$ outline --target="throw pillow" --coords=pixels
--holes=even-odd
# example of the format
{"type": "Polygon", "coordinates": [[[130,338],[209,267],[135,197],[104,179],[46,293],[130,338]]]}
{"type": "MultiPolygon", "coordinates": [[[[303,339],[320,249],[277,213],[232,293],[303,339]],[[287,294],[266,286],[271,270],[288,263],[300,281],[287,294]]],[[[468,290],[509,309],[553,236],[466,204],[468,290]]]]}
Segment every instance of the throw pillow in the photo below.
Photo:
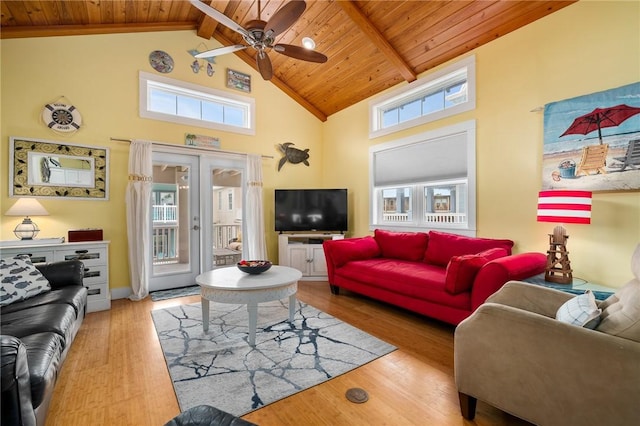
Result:
{"type": "Polygon", "coordinates": [[[17,256],[0,259],[0,306],[6,305],[33,297],[37,295],[52,290],[49,282],[32,263],[28,255],[19,255],[17,256]]]}
{"type": "Polygon", "coordinates": [[[374,238],[370,236],[356,238],[350,238],[339,240],[328,240],[323,243],[323,247],[328,253],[335,267],[340,267],[350,261],[368,259],[380,256],[380,250],[374,238]]]}
{"type": "Polygon", "coordinates": [[[485,258],[489,261],[508,256],[509,255],[508,251],[504,248],[493,248],[481,252],[476,255],[481,256],[485,258]]]}
{"type": "Polygon", "coordinates": [[[452,257],[446,269],[445,288],[446,291],[452,294],[456,294],[469,291],[478,272],[489,260],[485,257],[480,255],[464,255],[462,256],[456,256],[452,257]]]}
{"type": "Polygon", "coordinates": [[[591,291],[592,290],[586,290],[584,294],[579,295],[570,299],[559,308],[556,314],[556,319],[566,323],[583,327],[593,329],[597,326],[600,320],[601,310],[597,306],[595,297],[591,291]]]}
{"type": "Polygon", "coordinates": [[[405,260],[416,261],[422,260],[424,253],[427,248],[429,237],[427,233],[417,232],[393,232],[379,229],[375,229],[375,239],[381,249],[382,257],[405,260]]]}
{"type": "Polygon", "coordinates": [[[458,256],[478,253],[493,248],[504,248],[509,256],[514,243],[512,240],[469,237],[442,232],[429,231],[429,243],[424,254],[424,262],[445,267],[453,256],[458,256]]]}
{"type": "Polygon", "coordinates": [[[640,342],[640,280],[634,279],[629,282],[599,305],[602,310],[601,321],[595,330],[628,339],[640,342]]]}

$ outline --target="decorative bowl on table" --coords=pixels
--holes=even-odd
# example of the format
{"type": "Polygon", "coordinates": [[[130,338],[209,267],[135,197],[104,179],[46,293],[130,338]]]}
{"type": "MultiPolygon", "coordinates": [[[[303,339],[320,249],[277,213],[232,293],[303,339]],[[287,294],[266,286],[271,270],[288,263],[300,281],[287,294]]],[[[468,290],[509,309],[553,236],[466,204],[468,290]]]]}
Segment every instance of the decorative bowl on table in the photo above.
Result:
{"type": "Polygon", "coordinates": [[[250,274],[259,274],[264,272],[268,270],[272,265],[271,261],[265,260],[242,260],[237,263],[237,267],[243,272],[250,274]]]}

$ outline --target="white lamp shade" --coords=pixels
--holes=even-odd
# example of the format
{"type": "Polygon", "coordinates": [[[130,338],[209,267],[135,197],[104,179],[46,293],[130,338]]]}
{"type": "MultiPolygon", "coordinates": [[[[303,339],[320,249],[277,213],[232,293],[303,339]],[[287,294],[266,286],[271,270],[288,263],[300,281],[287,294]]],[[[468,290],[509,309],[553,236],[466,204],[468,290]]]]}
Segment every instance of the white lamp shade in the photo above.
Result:
{"type": "Polygon", "coordinates": [[[34,198],[19,198],[17,202],[10,208],[6,211],[5,215],[10,216],[44,216],[49,214],[45,208],[34,198]]]}
{"type": "Polygon", "coordinates": [[[15,227],[14,232],[15,236],[22,240],[30,240],[36,237],[36,236],[40,230],[36,224],[31,220],[29,216],[40,216],[49,215],[46,209],[34,198],[19,198],[15,204],[4,214],[8,216],[25,216],[22,222],[15,227]]]}

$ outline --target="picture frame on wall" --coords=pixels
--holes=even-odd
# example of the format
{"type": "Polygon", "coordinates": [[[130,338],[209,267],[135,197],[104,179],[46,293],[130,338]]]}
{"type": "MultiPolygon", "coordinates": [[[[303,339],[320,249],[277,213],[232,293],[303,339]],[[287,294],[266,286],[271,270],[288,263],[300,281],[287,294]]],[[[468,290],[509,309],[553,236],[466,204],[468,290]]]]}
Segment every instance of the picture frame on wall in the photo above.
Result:
{"type": "Polygon", "coordinates": [[[50,197],[72,199],[109,200],[109,149],[102,147],[72,144],[58,141],[16,137],[10,137],[9,156],[9,196],[14,197],[50,197]]]}
{"type": "Polygon", "coordinates": [[[227,69],[227,81],[226,86],[230,88],[236,89],[244,92],[251,93],[251,76],[231,69],[227,69]]]}
{"type": "Polygon", "coordinates": [[[546,104],[544,110],[544,132],[542,174],[542,189],[555,189],[601,191],[623,191],[640,189],[640,108],[640,81],[628,85],[546,104]]]}

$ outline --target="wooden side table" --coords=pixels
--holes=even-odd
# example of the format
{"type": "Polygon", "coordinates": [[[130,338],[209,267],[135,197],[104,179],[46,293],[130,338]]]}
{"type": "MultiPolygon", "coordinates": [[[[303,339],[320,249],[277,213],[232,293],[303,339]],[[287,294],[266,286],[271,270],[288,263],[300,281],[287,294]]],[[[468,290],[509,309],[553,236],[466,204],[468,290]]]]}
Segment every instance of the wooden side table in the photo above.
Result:
{"type": "Polygon", "coordinates": [[[597,300],[604,300],[617,290],[614,288],[605,286],[589,282],[583,279],[573,277],[571,282],[567,284],[561,284],[545,281],[545,274],[543,273],[521,280],[522,281],[528,283],[547,287],[573,294],[581,294],[585,292],[585,290],[591,290],[594,294],[597,300]]]}

